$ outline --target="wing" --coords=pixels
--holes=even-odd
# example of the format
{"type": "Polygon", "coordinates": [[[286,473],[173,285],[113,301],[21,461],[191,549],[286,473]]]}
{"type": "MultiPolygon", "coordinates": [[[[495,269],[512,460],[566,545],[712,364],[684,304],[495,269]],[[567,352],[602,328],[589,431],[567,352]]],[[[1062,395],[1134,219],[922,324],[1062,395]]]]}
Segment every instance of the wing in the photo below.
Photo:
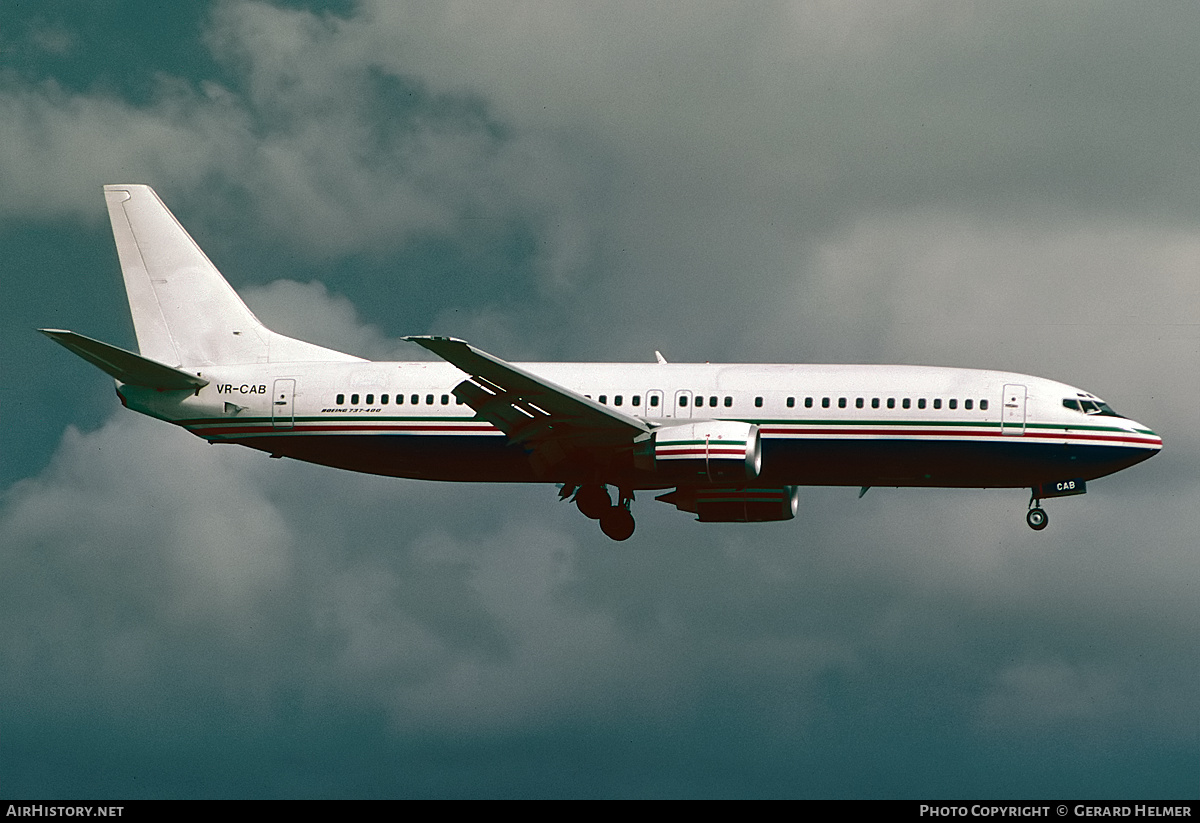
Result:
{"type": "Polygon", "coordinates": [[[547,469],[574,455],[585,454],[592,462],[607,463],[615,449],[630,446],[635,438],[651,431],[651,426],[641,419],[624,414],[504,361],[455,338],[424,336],[405,337],[433,352],[470,376],[453,390],[453,394],[486,420],[508,435],[510,443],[523,445],[531,451],[537,465],[547,469]]]}

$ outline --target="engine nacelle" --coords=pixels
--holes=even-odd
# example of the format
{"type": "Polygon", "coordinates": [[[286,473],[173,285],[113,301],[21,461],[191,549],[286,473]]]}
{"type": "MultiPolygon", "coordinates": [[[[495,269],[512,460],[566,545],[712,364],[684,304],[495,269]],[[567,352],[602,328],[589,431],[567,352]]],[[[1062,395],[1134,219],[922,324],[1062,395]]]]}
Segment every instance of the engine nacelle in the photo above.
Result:
{"type": "Polygon", "coordinates": [[[702,488],[682,487],[655,499],[673,504],[680,510],[695,513],[700,522],[767,522],[793,519],[798,510],[799,488],[794,486],[772,489],[738,488],[702,488]]]}
{"type": "Polygon", "coordinates": [[[648,438],[634,445],[634,464],[636,468],[681,482],[726,481],[737,483],[755,479],[761,471],[761,438],[757,425],[736,421],[699,421],[654,429],[648,438]]]}

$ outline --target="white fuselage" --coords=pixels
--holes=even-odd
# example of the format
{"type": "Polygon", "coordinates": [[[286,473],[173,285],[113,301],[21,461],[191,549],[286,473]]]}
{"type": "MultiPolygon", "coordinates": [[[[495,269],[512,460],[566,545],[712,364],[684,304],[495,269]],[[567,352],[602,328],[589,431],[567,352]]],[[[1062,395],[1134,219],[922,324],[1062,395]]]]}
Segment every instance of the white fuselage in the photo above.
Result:
{"type": "MultiPolygon", "coordinates": [[[[530,363],[514,365],[633,417],[664,427],[690,419],[742,421],[758,425],[763,442],[762,484],[1026,487],[1063,478],[1092,479],[1146,459],[1162,447],[1161,438],[1140,423],[1107,413],[1086,413],[1077,404],[1100,403],[1093,395],[1057,381],[1008,372],[912,366],[826,365],[530,363]]],[[[639,471],[617,459],[604,468],[559,466],[548,476],[530,463],[526,451],[455,398],[452,391],[467,376],[447,362],[359,362],[347,363],[279,363],[191,369],[211,382],[197,392],[165,392],[123,385],[120,392],[129,407],[178,424],[211,442],[232,442],[311,462],[385,475],[450,480],[591,482],[596,471],[609,473],[602,480],[632,488],[661,488],[674,484],[639,471]]]]}

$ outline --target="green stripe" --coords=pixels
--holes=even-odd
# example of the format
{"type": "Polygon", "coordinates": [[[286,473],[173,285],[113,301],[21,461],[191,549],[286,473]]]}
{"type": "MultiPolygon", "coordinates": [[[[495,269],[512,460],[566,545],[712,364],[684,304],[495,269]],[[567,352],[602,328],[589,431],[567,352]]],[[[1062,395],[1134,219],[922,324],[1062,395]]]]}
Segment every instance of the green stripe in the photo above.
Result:
{"type": "Polygon", "coordinates": [[[662,446],[683,446],[704,445],[721,444],[733,446],[745,446],[747,441],[715,440],[699,440],[678,440],[656,441],[657,445],[662,446]]]}
{"type": "MultiPolygon", "coordinates": [[[[750,421],[757,425],[848,426],[862,427],[867,426],[904,426],[984,428],[1019,427],[1020,423],[1003,424],[999,421],[939,421],[917,420],[805,419],[767,419],[750,421]]],[[[1110,432],[1129,434],[1129,429],[1110,426],[1082,425],[1054,423],[1025,423],[1024,428],[1030,429],[1110,432]]],[[[1137,433],[1153,435],[1150,430],[1138,429],[1137,433]]]]}
{"type": "MultiPolygon", "coordinates": [[[[762,419],[730,422],[746,422],[761,426],[890,427],[975,428],[994,429],[1003,427],[1000,421],[936,421],[900,420],[790,419],[762,419]]],[[[293,416],[293,424],[367,421],[397,423],[414,423],[485,422],[474,416],[386,416],[365,413],[357,414],[293,416]]],[[[218,425],[271,423],[276,419],[269,416],[245,417],[222,417],[183,419],[159,418],[183,425],[218,425]]],[[[1103,432],[1130,434],[1131,430],[1112,426],[1028,423],[1023,428],[1041,430],[1071,432],[1103,432]]],[[[695,445],[714,442],[736,445],[745,445],[746,441],[679,440],[669,442],[675,445],[695,445]]],[[[1157,436],[1153,431],[1138,427],[1132,433],[1150,436],[1157,436]]],[[[1004,424],[1016,428],[1021,424],[1004,424]]],[[[287,419],[287,415],[281,415],[280,419],[287,419]]],[[[680,423],[671,425],[687,425],[680,423]]]]}
{"type": "MultiPolygon", "coordinates": [[[[310,423],[327,422],[358,421],[367,420],[383,422],[487,422],[475,417],[399,417],[363,414],[359,415],[347,415],[297,416],[290,418],[297,423],[306,422],[310,423]]],[[[201,424],[270,423],[276,418],[268,417],[229,416],[223,417],[185,419],[172,421],[183,424],[201,424]]],[[[279,419],[289,419],[287,415],[281,415],[279,419]]]]}

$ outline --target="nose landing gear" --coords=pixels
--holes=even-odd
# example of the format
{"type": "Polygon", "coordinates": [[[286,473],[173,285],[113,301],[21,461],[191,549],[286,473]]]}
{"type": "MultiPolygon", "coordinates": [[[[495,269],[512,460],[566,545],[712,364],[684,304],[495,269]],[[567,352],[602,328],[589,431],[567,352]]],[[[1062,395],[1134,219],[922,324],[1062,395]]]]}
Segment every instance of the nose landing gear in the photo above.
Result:
{"type": "Polygon", "coordinates": [[[1031,492],[1031,497],[1029,505],[1029,509],[1026,516],[1026,521],[1030,528],[1036,531],[1040,531],[1046,528],[1048,524],[1048,516],[1044,509],[1041,508],[1036,489],[1031,492]]]}
{"type": "Polygon", "coordinates": [[[1036,506],[1028,510],[1026,518],[1027,523],[1031,529],[1038,531],[1045,529],[1048,524],[1048,515],[1040,506],[1036,506]]]}

